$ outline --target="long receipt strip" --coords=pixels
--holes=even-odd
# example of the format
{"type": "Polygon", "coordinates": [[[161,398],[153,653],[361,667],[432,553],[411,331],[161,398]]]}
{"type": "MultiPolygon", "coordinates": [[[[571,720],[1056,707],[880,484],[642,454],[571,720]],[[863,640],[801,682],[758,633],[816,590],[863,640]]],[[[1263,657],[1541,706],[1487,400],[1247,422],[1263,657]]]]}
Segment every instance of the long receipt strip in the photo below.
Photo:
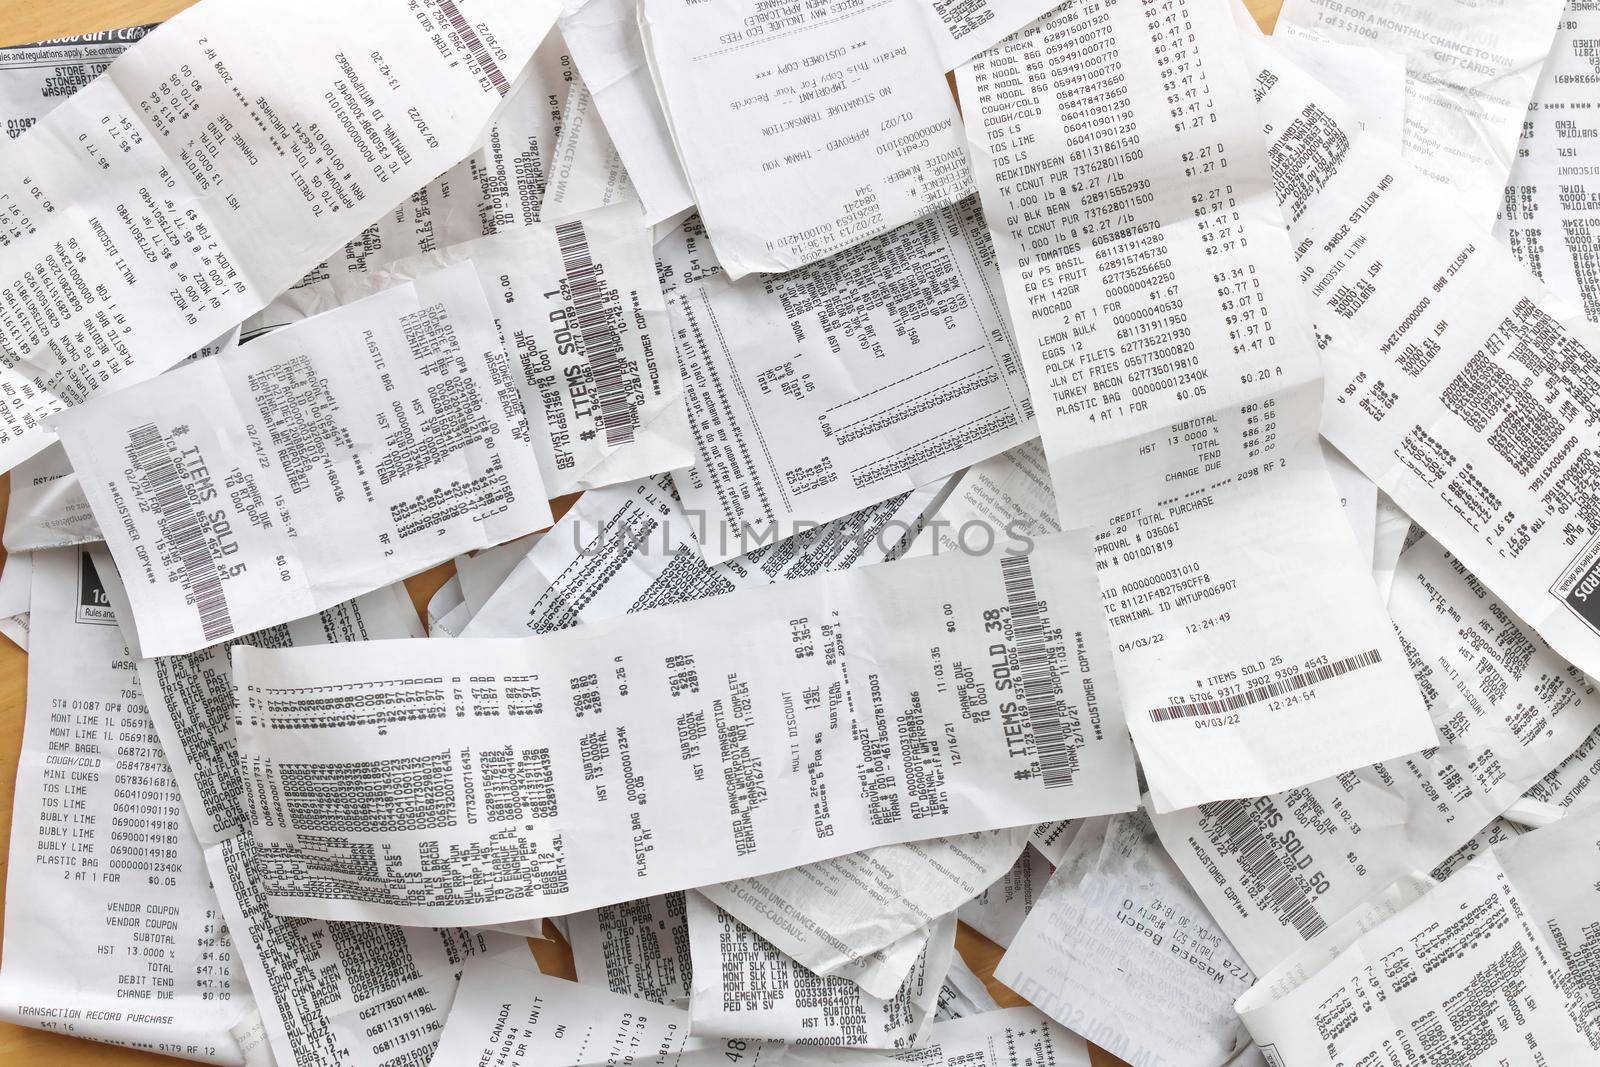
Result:
{"type": "Polygon", "coordinates": [[[143,656],[189,652],[237,635],[301,618],[432,566],[462,551],[510,539],[550,524],[550,513],[527,437],[526,423],[488,307],[471,266],[461,264],[253,342],[229,356],[201,362],[62,419],[63,440],[124,577],[143,656]]]}
{"type": "MultiPolygon", "coordinates": [[[[524,557],[474,616],[466,637],[513,636],[545,632],[830,570],[891,558],[920,526],[923,510],[935,500],[922,490],[711,568],[705,565],[667,477],[590,492],[524,557]]],[[[912,935],[971,897],[1010,863],[1029,833],[1026,828],[885,846],[755,878],[702,887],[702,892],[817,974],[843,974],[881,999],[898,989],[921,946],[912,935]]],[[[682,913],[681,894],[669,894],[572,916],[569,927],[581,977],[604,973],[609,988],[662,1000],[661,990],[680,988],[687,960],[674,961],[663,936],[672,924],[659,918],[655,931],[630,939],[622,932],[664,908],[682,913]]]]}
{"type": "Polygon", "coordinates": [[[980,184],[1037,412],[1062,521],[1094,530],[1099,572],[1133,736],[1158,811],[1221,799],[1252,781],[1295,785],[1361,764],[1361,751],[1382,759],[1433,743],[1423,707],[1408,691],[1403,655],[1367,577],[1369,566],[1338,514],[1339,502],[1315,439],[1320,374],[1302,295],[1293,292],[1290,251],[1267,174],[1260,134],[1251,124],[1236,32],[1222,6],[1181,3],[1148,20],[1132,7],[1063,7],[958,71],[980,184]],[[1162,78],[1181,78],[1188,87],[1169,101],[1162,78]],[[1313,620],[1299,606],[1308,594],[1321,608],[1313,620]]]}
{"type": "Polygon", "coordinates": [[[1167,503],[1217,486],[1308,439],[1316,425],[1319,372],[1307,310],[1288,273],[1292,262],[1240,64],[1238,37],[1223,5],[1179,0],[1158,17],[1127,6],[1066,5],[957,71],[977,177],[1029,383],[1039,403],[1040,431],[1068,526],[1098,523],[1141,504],[1167,503]],[[1162,91],[1168,80],[1181,80],[1182,92],[1162,91]]]}
{"type": "Polygon", "coordinates": [[[111,70],[47,115],[9,146],[0,185],[6,267],[0,274],[0,377],[13,396],[0,413],[0,468],[8,469],[50,442],[41,420],[107,390],[149,379],[252,313],[400,200],[469,153],[557,13],[554,4],[515,4],[492,0],[421,0],[416,9],[379,0],[333,4],[288,0],[268,10],[235,0],[208,0],[177,16],[124,55],[111,70]],[[354,59],[347,53],[350,40],[363,42],[354,59]]]}
{"type": "MultiPolygon", "coordinates": [[[[464,636],[485,637],[542,633],[817,573],[892,558],[918,528],[934,497],[922,490],[711,568],[701,561],[692,526],[673,494],[670,477],[586,493],[534,550],[528,552],[474,616],[464,636]]],[[[845,975],[882,999],[897,990],[920,947],[911,936],[971,897],[1008,865],[1026,838],[1029,828],[881,847],[751,879],[702,887],[702,892],[815,973],[845,975]]],[[[571,931],[581,974],[605,971],[612,991],[657,990],[681,986],[683,968],[664,954],[657,934],[623,946],[616,935],[631,919],[661,910],[677,893],[573,917],[571,931]]]]}
{"type": "Polygon", "coordinates": [[[179,783],[164,757],[116,618],[87,551],[62,549],[37,553],[32,584],[32,625],[42,644],[29,659],[28,714],[12,824],[3,966],[0,970],[0,1016],[11,1022],[221,1064],[245,1062],[229,1031],[252,1009],[252,1000],[207,877],[205,860],[179,800],[179,783]]]}
{"type": "Polygon", "coordinates": [[[624,899],[764,873],[878,845],[1133,807],[1132,769],[1083,540],[1063,535],[1022,556],[912,561],[824,575],[513,642],[465,640],[236,653],[242,769],[272,907],[289,914],[412,922],[499,922],[572,912],[624,899]],[[618,892],[617,852],[632,859],[631,890],[618,892]],[[381,844],[388,860],[363,872],[381,844]]]}

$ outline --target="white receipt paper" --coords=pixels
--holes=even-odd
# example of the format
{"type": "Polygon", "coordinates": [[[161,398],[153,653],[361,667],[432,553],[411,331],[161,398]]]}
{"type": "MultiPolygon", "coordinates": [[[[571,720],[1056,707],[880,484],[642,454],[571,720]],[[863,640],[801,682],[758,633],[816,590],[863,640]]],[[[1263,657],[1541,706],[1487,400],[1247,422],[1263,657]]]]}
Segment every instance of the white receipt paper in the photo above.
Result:
{"type": "Polygon", "coordinates": [[[510,539],[549,524],[550,512],[499,338],[473,269],[461,264],[262,338],[225,357],[204,361],[62,418],[62,438],[116,558],[132,608],[142,655],[190,652],[238,635],[310,615],[467,551],[510,539]]]}
{"type": "Polygon", "coordinates": [[[644,0],[640,15],[669,124],[717,257],[730,276],[792,270],[890,230],[972,191],[960,119],[916,0],[839,0],[782,10],[754,8],[740,0],[644,0]]]}
{"type": "Polygon", "coordinates": [[[1236,1007],[1272,1062],[1302,1067],[1353,1063],[1591,1064],[1600,1053],[1600,1036],[1594,1021],[1600,989],[1595,976],[1597,888],[1600,884],[1600,815],[1588,814],[1512,839],[1474,861],[1390,919],[1359,937],[1330,963],[1308,976],[1268,974],[1236,1007]]]}
{"type": "Polygon", "coordinates": [[[28,710],[12,823],[3,962],[0,972],[0,1018],[34,1027],[211,1063],[243,1064],[229,1029],[253,1008],[253,1001],[226,934],[199,844],[179,802],[178,783],[162,752],[116,617],[87,552],[72,547],[35,554],[31,618],[39,641],[28,661],[28,710]]]}
{"type": "Polygon", "coordinates": [[[477,0],[425,0],[403,5],[386,0],[284,0],[267,8],[236,0],[207,0],[174,18],[124,54],[108,71],[7,146],[1,174],[0,379],[11,398],[0,411],[0,469],[8,469],[51,441],[42,419],[102,392],[150,379],[248,316],[425,182],[467,155],[557,15],[556,4],[477,0]]]}
{"type": "Polygon", "coordinates": [[[901,561],[803,579],[514,641],[468,639],[282,650],[235,649],[241,767],[272,906],[288,914],[418,923],[507,921],[559,914],[706,883],[761,874],[878,845],[1135,807],[1133,772],[1085,542],[1064,534],[1039,543],[1031,555],[901,561]]]}

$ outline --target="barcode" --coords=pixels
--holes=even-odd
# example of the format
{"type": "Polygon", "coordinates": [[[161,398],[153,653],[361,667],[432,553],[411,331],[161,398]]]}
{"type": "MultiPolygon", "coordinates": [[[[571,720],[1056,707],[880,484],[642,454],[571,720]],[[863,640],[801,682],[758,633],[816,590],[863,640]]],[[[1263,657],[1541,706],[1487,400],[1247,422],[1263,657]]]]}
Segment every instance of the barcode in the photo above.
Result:
{"type": "Polygon", "coordinates": [[[1150,716],[1155,723],[1180,718],[1204,716],[1235,710],[1292,692],[1341,675],[1381,662],[1380,652],[1374,649],[1306,671],[1298,672],[1264,685],[1251,688],[1222,698],[1186,703],[1180,703],[1150,710],[1150,716]]]}
{"type": "Polygon", "coordinates": [[[638,415],[631,399],[631,380],[626,362],[622,357],[623,346],[616,328],[615,311],[603,282],[602,273],[594,263],[584,229],[580,220],[557,224],[557,235],[569,292],[575,306],[576,325],[592,375],[607,443],[613,446],[633,441],[638,415]]]}
{"type": "Polygon", "coordinates": [[[1042,775],[1047,788],[1070,786],[1077,766],[1077,752],[1068,744],[1062,721],[1064,709],[1060,699],[1061,685],[1056,668],[1057,651],[1047,640],[1047,622],[1036,593],[1030,558],[1024,555],[1007,555],[1001,561],[1004,590],[1016,648],[1018,668],[1018,690],[1023,698],[1042,775]]]}
{"type": "Polygon", "coordinates": [[[460,12],[454,0],[437,0],[439,9],[449,22],[453,30],[470,51],[475,61],[484,72],[500,96],[508,96],[511,87],[493,57],[484,45],[473,27],[460,12]]]}
{"type": "Polygon", "coordinates": [[[1293,926],[1307,942],[1327,927],[1326,921],[1316,909],[1304,883],[1293,876],[1294,872],[1279,851],[1277,841],[1266,833],[1264,824],[1247,801],[1235,800],[1203,806],[1202,811],[1215,830],[1212,840],[1220,852],[1238,853],[1240,866],[1247,878],[1259,891],[1259,897],[1252,895],[1263,908],[1277,914],[1283,922],[1293,926]]]}
{"type": "Polygon", "coordinates": [[[142,472],[141,490],[143,499],[154,509],[161,538],[178,559],[183,587],[196,608],[206,642],[214,643],[234,632],[226,595],[212,550],[203,516],[190,499],[186,482],[155,423],[138,426],[131,432],[127,451],[133,471],[142,472]]]}

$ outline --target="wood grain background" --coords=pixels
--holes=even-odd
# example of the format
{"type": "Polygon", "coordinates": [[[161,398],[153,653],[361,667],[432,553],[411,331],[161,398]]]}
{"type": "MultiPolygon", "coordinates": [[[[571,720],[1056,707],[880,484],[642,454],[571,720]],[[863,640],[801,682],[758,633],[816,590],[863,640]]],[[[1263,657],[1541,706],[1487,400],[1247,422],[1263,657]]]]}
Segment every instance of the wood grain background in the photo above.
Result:
{"type": "MultiPolygon", "coordinates": [[[[188,6],[193,0],[0,0],[0,45],[32,42],[50,38],[160,21],[188,6]]],[[[155,1067],[184,1061],[53,1034],[0,1022],[0,1064],[4,1067],[155,1067]]],[[[0,903],[4,900],[4,875],[8,864],[12,802],[24,721],[27,655],[9,641],[0,637],[0,903]]],[[[958,948],[970,967],[985,980],[996,999],[1003,1007],[1026,1002],[991,977],[1002,949],[963,925],[958,936],[958,948]]],[[[454,571],[448,563],[416,577],[406,583],[420,614],[429,598],[454,571]]],[[[533,942],[535,953],[544,972],[572,978],[570,955],[560,943],[533,942]]],[[[1262,27],[1270,31],[1283,0],[1244,0],[1262,27]]],[[[1124,1062],[1100,1049],[1092,1049],[1095,1067],[1110,1067],[1124,1062]]],[[[10,479],[0,477],[0,515],[9,501],[10,479]]],[[[575,497],[554,504],[558,517],[575,497]]],[[[0,166],[4,166],[4,148],[0,145],[0,166]]]]}

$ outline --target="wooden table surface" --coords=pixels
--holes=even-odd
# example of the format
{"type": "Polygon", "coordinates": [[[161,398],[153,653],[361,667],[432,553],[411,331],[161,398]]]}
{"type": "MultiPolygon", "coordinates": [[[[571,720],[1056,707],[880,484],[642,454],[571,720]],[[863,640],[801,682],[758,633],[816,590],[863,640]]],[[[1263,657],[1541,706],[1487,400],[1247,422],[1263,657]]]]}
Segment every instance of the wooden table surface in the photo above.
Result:
{"type": "MultiPolygon", "coordinates": [[[[73,34],[160,21],[188,6],[193,0],[0,0],[0,45],[24,43],[73,34]]],[[[182,1062],[168,1057],[132,1051],[0,1022],[0,1066],[15,1067],[151,1067],[182,1062]]],[[[12,802],[25,713],[27,655],[7,639],[0,638],[0,904],[4,899],[4,876],[8,860],[12,802]]],[[[963,925],[958,936],[958,947],[969,966],[987,982],[997,1001],[1004,1007],[1026,1002],[991,978],[1002,949],[963,925]]],[[[571,957],[563,945],[535,941],[535,953],[544,972],[572,978],[571,957]]],[[[420,614],[434,591],[454,572],[449,563],[406,582],[420,614]]],[[[1283,0],[1244,0],[1259,22],[1270,31],[1283,0]]],[[[1093,1049],[1095,1067],[1109,1067],[1124,1062],[1098,1049],[1093,1049]]],[[[0,477],[0,515],[9,499],[10,479],[0,477]]],[[[570,503],[570,498],[555,506],[558,516],[570,503]]]]}

